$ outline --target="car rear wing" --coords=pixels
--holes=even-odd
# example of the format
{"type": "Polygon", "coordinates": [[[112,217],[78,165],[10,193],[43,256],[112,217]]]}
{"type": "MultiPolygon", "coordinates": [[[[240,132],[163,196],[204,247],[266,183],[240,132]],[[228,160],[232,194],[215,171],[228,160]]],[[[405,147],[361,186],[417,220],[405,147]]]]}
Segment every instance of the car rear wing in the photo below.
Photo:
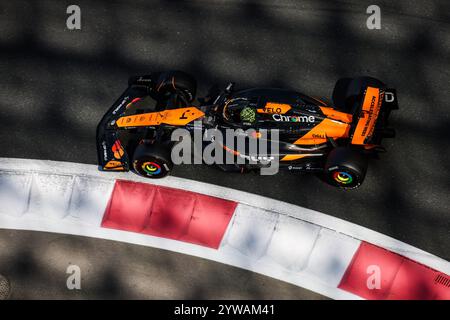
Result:
{"type": "Polygon", "coordinates": [[[395,89],[379,88],[368,86],[364,92],[360,109],[355,113],[352,131],[351,132],[351,143],[355,145],[379,145],[382,138],[386,138],[395,137],[395,130],[387,127],[388,123],[388,119],[391,111],[398,109],[398,103],[395,89]]]}

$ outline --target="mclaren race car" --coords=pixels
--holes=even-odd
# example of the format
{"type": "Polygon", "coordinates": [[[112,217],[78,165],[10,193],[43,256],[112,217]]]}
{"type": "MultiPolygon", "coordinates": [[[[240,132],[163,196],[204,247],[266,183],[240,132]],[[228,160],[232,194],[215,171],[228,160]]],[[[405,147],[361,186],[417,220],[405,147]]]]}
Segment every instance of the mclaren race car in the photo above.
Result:
{"type": "Polygon", "coordinates": [[[246,172],[260,170],[276,160],[280,169],[301,172],[318,172],[332,185],[343,188],[356,188],[363,182],[367,170],[369,158],[385,151],[381,144],[383,138],[394,137],[395,131],[387,126],[391,110],[398,109],[396,92],[377,79],[369,77],[343,78],[337,81],[332,96],[333,105],[292,90],[273,88],[255,88],[236,91],[232,82],[226,88],[199,100],[200,104],[194,104],[197,84],[193,77],[181,71],[170,71],[132,77],[128,80],[128,87],[103,117],[97,128],[97,149],[100,168],[106,171],[125,171],[134,170],[137,174],[150,178],[162,178],[173,170],[172,150],[178,142],[170,137],[176,128],[186,129],[192,136],[200,130],[202,135],[207,130],[213,128],[217,130],[240,129],[250,139],[262,139],[271,140],[271,134],[261,137],[260,132],[277,130],[277,151],[275,155],[269,147],[265,152],[259,151],[238,150],[225,141],[221,146],[225,152],[246,161],[219,163],[216,165],[226,171],[246,172]]]}

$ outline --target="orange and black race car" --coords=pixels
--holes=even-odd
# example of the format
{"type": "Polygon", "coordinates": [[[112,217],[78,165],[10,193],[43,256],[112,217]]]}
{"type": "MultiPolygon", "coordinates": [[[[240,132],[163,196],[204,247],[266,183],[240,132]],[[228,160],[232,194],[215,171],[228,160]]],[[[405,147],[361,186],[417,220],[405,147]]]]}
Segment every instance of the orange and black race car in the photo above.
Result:
{"type": "MultiPolygon", "coordinates": [[[[172,132],[178,128],[185,128],[193,135],[201,129],[201,135],[205,137],[205,130],[242,129],[240,134],[248,137],[243,149],[235,148],[235,136],[232,143],[220,142],[225,154],[229,153],[236,159],[246,159],[242,161],[218,163],[219,167],[226,171],[247,172],[269,166],[272,161],[278,161],[279,168],[292,171],[321,173],[331,185],[344,188],[355,188],[363,182],[367,170],[369,157],[386,150],[380,145],[383,138],[394,137],[395,131],[387,126],[391,110],[398,109],[396,90],[387,88],[381,81],[371,77],[343,78],[337,81],[332,96],[333,106],[320,100],[292,90],[273,88],[255,88],[236,91],[232,82],[224,90],[200,99],[201,104],[193,105],[196,92],[196,81],[192,76],[180,71],[171,71],[130,78],[128,88],[103,117],[97,128],[97,145],[99,164],[103,171],[126,171],[133,169],[136,173],[149,178],[160,178],[166,176],[174,167],[171,151],[179,141],[172,141],[172,132]],[[277,153],[270,147],[263,152],[259,149],[250,151],[246,147],[252,139],[262,139],[273,142],[273,130],[277,131],[277,153]]],[[[207,141],[204,145],[218,142],[207,141]]]]}

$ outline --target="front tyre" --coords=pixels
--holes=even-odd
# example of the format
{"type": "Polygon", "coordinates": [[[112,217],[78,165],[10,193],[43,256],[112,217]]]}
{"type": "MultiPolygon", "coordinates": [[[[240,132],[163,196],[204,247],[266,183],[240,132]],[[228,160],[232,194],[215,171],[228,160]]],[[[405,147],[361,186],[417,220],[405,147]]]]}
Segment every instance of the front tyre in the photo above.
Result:
{"type": "Polygon", "coordinates": [[[339,147],[332,150],[328,156],[324,170],[325,176],[329,184],[344,189],[353,189],[359,187],[364,180],[367,171],[368,161],[366,157],[356,150],[346,147],[339,147]]]}
{"type": "Polygon", "coordinates": [[[171,160],[171,150],[167,146],[155,144],[150,145],[148,144],[139,144],[134,152],[133,161],[133,168],[136,173],[144,177],[153,179],[162,178],[169,174],[173,167],[173,163],[171,160]]]}
{"type": "Polygon", "coordinates": [[[156,87],[156,91],[161,95],[165,96],[176,93],[181,93],[186,99],[189,103],[194,101],[196,94],[197,87],[197,83],[194,77],[187,73],[182,71],[169,71],[161,73],[157,80],[156,87]]]}

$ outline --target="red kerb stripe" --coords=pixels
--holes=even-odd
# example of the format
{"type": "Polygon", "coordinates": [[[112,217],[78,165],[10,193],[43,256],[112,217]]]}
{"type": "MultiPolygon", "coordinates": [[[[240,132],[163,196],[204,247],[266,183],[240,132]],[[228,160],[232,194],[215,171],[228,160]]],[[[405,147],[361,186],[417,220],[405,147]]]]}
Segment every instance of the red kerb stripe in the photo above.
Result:
{"type": "Polygon", "coordinates": [[[218,248],[236,207],[237,203],[232,201],[183,190],[129,181],[117,180],[103,218],[102,227],[134,232],[183,241],[197,244],[213,248],[218,248]]]}
{"type": "Polygon", "coordinates": [[[362,242],[340,283],[339,288],[355,294],[366,299],[382,299],[413,300],[450,299],[450,286],[446,286],[446,279],[450,279],[449,276],[398,254],[368,243],[362,242]],[[378,274],[380,276],[379,287],[378,287],[376,278],[378,274]]]}

